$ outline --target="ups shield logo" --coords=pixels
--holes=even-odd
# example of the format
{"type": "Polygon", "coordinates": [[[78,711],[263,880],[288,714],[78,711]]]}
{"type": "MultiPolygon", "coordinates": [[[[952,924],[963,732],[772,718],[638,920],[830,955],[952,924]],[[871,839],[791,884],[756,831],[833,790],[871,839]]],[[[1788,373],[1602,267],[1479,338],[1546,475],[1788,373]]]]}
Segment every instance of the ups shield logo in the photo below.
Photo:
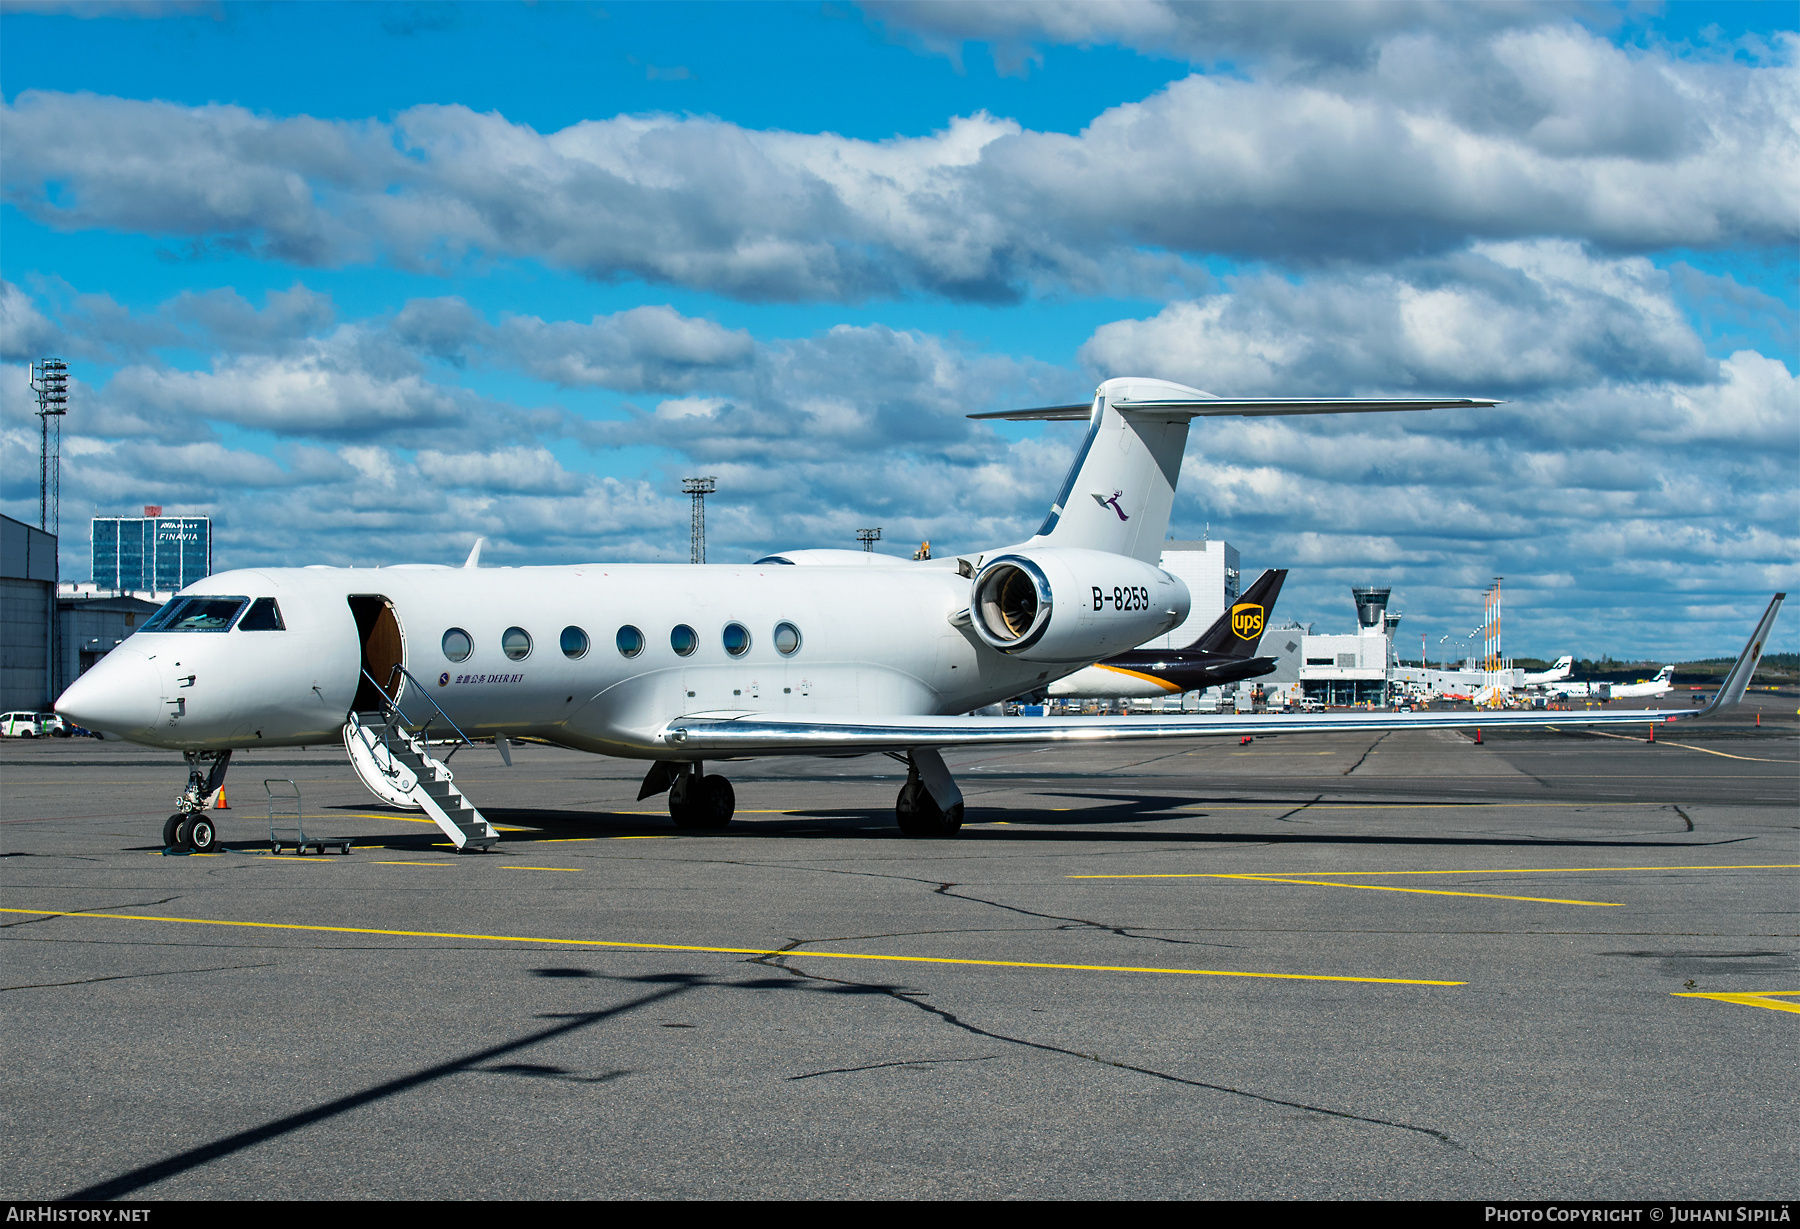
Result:
{"type": "Polygon", "coordinates": [[[1256,604],[1243,603],[1233,607],[1231,611],[1231,626],[1235,636],[1248,642],[1257,639],[1263,631],[1265,615],[1264,607],[1256,604]]]}

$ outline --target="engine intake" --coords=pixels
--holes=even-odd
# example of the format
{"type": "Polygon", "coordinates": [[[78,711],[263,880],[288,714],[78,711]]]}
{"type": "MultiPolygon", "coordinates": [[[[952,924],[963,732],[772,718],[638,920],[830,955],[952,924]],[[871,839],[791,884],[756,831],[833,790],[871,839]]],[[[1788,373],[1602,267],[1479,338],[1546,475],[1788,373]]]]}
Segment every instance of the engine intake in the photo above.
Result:
{"type": "Polygon", "coordinates": [[[1189,611],[1190,597],[1182,581],[1142,561],[1105,552],[1068,548],[1004,554],[987,562],[972,580],[969,622],[979,639],[994,650],[1028,660],[1052,662],[1091,662],[1136,646],[1183,621],[1189,611]]]}
{"type": "Polygon", "coordinates": [[[1018,555],[993,561],[981,571],[974,584],[971,610],[976,631],[986,643],[1004,652],[1016,653],[1037,643],[1049,626],[1054,604],[1051,586],[1042,569],[1030,560],[1018,555]]]}

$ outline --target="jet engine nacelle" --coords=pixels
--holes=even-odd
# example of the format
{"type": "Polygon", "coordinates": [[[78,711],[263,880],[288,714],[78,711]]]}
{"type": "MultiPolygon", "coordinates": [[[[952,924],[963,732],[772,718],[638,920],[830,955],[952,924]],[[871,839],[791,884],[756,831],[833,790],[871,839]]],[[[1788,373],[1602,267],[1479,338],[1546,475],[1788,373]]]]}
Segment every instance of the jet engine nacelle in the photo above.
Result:
{"type": "Polygon", "coordinates": [[[977,637],[994,649],[1029,661],[1089,663],[1134,647],[1178,625],[1189,613],[1190,595],[1183,581],[1147,563],[1108,552],[1066,548],[1007,552],[986,561],[973,580],[970,620],[977,637]]]}

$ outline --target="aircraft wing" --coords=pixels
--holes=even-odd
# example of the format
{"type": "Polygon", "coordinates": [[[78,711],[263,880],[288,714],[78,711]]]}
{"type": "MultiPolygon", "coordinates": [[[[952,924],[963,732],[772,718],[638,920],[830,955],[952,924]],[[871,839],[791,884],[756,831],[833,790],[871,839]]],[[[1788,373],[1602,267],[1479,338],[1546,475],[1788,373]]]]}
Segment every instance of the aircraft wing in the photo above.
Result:
{"type": "Polygon", "coordinates": [[[671,751],[717,757],[863,753],[917,749],[1166,740],[1200,736],[1295,735],[1350,731],[1389,731],[1398,729],[1515,728],[1571,727],[1581,725],[1642,726],[1699,715],[1685,709],[1573,713],[1485,711],[1234,716],[1047,717],[897,716],[874,719],[860,716],[796,715],[749,712],[698,713],[669,722],[660,735],[671,751]]]}
{"type": "Polygon", "coordinates": [[[670,720],[654,737],[680,758],[703,758],[901,752],[920,749],[1165,740],[1200,736],[1297,735],[1343,732],[1481,728],[1489,729],[1600,726],[1636,727],[1706,717],[1738,704],[1754,671],[1785,595],[1776,594],[1713,701],[1701,710],[1644,710],[1565,712],[1528,711],[1384,712],[1247,716],[1035,717],[800,715],[736,711],[697,713],[670,720]]]}

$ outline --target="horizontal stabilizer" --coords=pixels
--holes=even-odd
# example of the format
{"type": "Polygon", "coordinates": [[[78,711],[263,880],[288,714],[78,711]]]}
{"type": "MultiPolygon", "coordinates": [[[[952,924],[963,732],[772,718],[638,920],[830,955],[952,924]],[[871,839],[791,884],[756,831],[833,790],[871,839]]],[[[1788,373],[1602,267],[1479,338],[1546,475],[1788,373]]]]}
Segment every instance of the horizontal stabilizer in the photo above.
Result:
{"type": "MultiPolygon", "coordinates": [[[[1122,414],[1153,414],[1158,417],[1179,416],[1269,416],[1433,410],[1443,408],[1489,408],[1503,403],[1497,400],[1482,398],[1211,398],[1205,399],[1132,400],[1123,398],[1110,404],[1122,414]]],[[[970,414],[969,419],[985,420],[1029,421],[1086,420],[1092,412],[1092,403],[970,414]]]]}
{"type": "Polygon", "coordinates": [[[1078,404],[971,414],[967,418],[981,420],[1038,421],[1088,421],[1093,411],[1092,402],[1078,404]]]}

